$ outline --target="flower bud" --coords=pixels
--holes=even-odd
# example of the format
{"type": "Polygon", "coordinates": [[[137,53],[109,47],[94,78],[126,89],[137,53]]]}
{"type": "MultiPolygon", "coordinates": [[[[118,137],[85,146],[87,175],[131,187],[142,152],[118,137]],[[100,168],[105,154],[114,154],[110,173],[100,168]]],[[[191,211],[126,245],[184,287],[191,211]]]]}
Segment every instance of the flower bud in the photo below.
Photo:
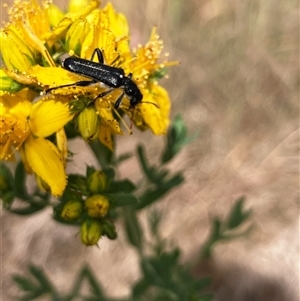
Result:
{"type": "Polygon", "coordinates": [[[21,71],[27,71],[30,67],[34,65],[35,60],[33,55],[31,51],[27,46],[22,39],[21,33],[13,26],[9,26],[4,30],[0,31],[1,55],[6,67],[10,69],[21,71]]]}
{"type": "Polygon", "coordinates": [[[95,171],[88,177],[87,182],[89,190],[94,194],[103,192],[107,186],[107,178],[106,174],[101,171],[95,171]]]}
{"type": "Polygon", "coordinates": [[[80,55],[81,47],[82,44],[90,29],[89,24],[86,19],[78,19],[71,25],[67,33],[66,38],[66,48],[68,51],[73,50],[75,54],[80,55]]]}
{"type": "Polygon", "coordinates": [[[100,222],[93,220],[87,220],[82,224],[81,229],[81,240],[84,245],[89,246],[97,244],[97,243],[100,238],[102,234],[102,227],[100,223],[100,222]]]}
{"type": "Polygon", "coordinates": [[[109,209],[109,201],[104,196],[100,195],[93,195],[85,200],[85,205],[87,209],[88,213],[89,216],[98,218],[106,216],[109,209]]]}
{"type": "Polygon", "coordinates": [[[113,240],[117,238],[117,235],[116,228],[112,221],[109,220],[105,220],[103,224],[103,235],[107,236],[109,239],[113,240]]]}
{"type": "Polygon", "coordinates": [[[81,112],[80,112],[77,118],[77,122],[79,131],[82,137],[88,142],[89,142],[97,138],[98,134],[98,127],[99,129],[98,122],[98,116],[94,107],[92,106],[86,108],[81,112]]]}
{"type": "Polygon", "coordinates": [[[72,201],[69,201],[65,204],[61,213],[61,217],[66,220],[72,220],[76,219],[81,215],[82,209],[82,202],[78,201],[70,200],[72,201]]]}

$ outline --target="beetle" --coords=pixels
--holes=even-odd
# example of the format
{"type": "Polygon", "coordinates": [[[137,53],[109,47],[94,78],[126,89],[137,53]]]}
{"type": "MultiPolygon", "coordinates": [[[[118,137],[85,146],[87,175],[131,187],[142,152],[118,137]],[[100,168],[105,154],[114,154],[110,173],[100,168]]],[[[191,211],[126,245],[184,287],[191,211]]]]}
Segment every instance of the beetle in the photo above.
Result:
{"type": "Polygon", "coordinates": [[[126,95],[130,102],[130,109],[134,109],[136,105],[142,102],[143,96],[135,82],[132,79],[132,72],[126,77],[124,70],[121,68],[110,66],[105,64],[102,52],[98,47],[93,52],[91,59],[89,60],[71,56],[66,58],[62,62],[62,67],[71,72],[90,78],[91,80],[80,81],[73,83],[51,88],[45,91],[48,93],[56,89],[71,86],[86,86],[100,82],[110,89],[98,95],[93,101],[93,102],[97,99],[105,96],[112,92],[114,89],[119,88],[123,89],[123,91],[116,101],[114,106],[117,110],[122,102],[123,97],[126,95]],[[93,60],[96,54],[99,62],[94,62],[93,60]]]}

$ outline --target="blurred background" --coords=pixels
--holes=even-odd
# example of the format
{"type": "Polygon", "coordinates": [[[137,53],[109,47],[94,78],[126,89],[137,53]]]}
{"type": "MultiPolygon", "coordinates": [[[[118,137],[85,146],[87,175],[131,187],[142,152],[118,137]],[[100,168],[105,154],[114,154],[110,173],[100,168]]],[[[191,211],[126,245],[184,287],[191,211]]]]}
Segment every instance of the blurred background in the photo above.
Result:
{"type": "MultiPolygon", "coordinates": [[[[169,78],[160,82],[169,92],[172,102],[172,117],[181,114],[191,133],[198,133],[197,137],[170,166],[174,170],[184,170],[186,182],[163,199],[158,208],[164,212],[162,235],[178,244],[183,252],[183,260],[190,261],[197,256],[197,252],[209,233],[210,218],[215,215],[224,216],[229,210],[234,200],[241,195],[245,195],[247,208],[252,208],[254,228],[247,238],[217,247],[214,261],[206,266],[206,272],[212,275],[216,281],[216,301],[273,300],[299,300],[299,103],[299,3],[295,0],[284,1],[270,0],[189,0],[123,1],[111,0],[116,9],[126,15],[131,29],[133,47],[147,42],[153,26],[157,26],[158,32],[165,43],[164,51],[170,53],[170,60],[180,60],[180,65],[169,69],[169,78]]],[[[44,268],[50,278],[62,290],[68,289],[75,274],[83,263],[89,263],[110,296],[124,296],[128,294],[130,285],[138,278],[139,272],[135,251],[126,242],[120,223],[118,227],[119,239],[115,241],[101,240],[99,248],[87,248],[81,244],[74,228],[57,224],[51,220],[51,211],[46,211],[27,218],[13,215],[3,211],[1,215],[1,238],[2,300],[11,300],[17,295],[16,286],[12,285],[10,274],[25,271],[28,263],[34,263],[44,268]]],[[[155,161],[157,151],[162,148],[163,138],[135,130],[133,135],[118,139],[117,154],[133,150],[138,143],[145,144],[150,159],[155,161]]],[[[76,154],[69,169],[82,174],[87,164],[97,164],[95,160],[88,151],[76,154]]],[[[134,158],[121,165],[122,176],[135,180],[140,173],[138,164],[134,158]]],[[[83,141],[71,141],[70,150],[75,151],[84,147],[83,141]]],[[[66,8],[66,2],[53,1],[62,8],[66,8]]],[[[6,10],[1,11],[1,20],[6,20],[6,10]]]]}

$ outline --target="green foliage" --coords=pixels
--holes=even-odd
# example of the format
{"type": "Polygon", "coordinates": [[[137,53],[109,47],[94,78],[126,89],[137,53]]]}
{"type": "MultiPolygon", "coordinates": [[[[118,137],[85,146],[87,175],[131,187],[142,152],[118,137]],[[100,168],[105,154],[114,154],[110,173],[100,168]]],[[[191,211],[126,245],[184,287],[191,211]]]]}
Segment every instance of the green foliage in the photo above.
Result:
{"type": "Polygon", "coordinates": [[[174,120],[169,129],[167,135],[166,146],[161,158],[161,163],[166,163],[172,159],[185,145],[191,142],[195,139],[197,135],[195,134],[192,136],[188,136],[187,133],[187,129],[185,124],[181,116],[177,115],[174,119],[174,120]]]}
{"type": "MultiPolygon", "coordinates": [[[[87,166],[85,174],[69,174],[68,179],[68,184],[62,196],[55,203],[50,203],[50,194],[37,189],[32,193],[27,192],[27,177],[23,164],[19,162],[14,174],[3,164],[1,168],[1,196],[4,201],[5,208],[11,212],[21,215],[28,215],[43,209],[47,206],[52,206],[54,219],[58,222],[81,227],[81,239],[84,244],[89,245],[96,244],[101,235],[113,239],[117,239],[116,219],[123,218],[128,244],[134,247],[139,258],[141,276],[132,287],[130,296],[118,301],[211,301],[213,297],[209,290],[210,278],[198,279],[192,275],[187,264],[180,262],[180,248],[161,238],[160,223],[163,217],[163,212],[150,209],[148,221],[151,237],[148,241],[144,235],[145,230],[139,221],[138,214],[143,210],[147,210],[170,191],[185,181],[182,172],[174,173],[168,169],[167,163],[175,157],[188,142],[195,138],[188,136],[186,127],[181,117],[177,116],[169,130],[166,140],[165,147],[161,154],[159,166],[150,163],[147,157],[145,148],[141,145],[137,147],[135,156],[142,170],[141,178],[135,183],[128,179],[119,179],[118,174],[118,165],[135,155],[126,153],[116,158],[112,152],[99,142],[94,141],[90,145],[102,169],[97,169],[91,166],[87,166]],[[90,214],[99,205],[110,204],[104,215],[96,216],[90,214]],[[15,197],[26,206],[18,207],[14,206],[15,197]],[[98,205],[90,208],[87,204],[92,205],[94,200],[98,205]]],[[[43,270],[35,266],[29,266],[29,276],[14,275],[13,279],[23,293],[21,300],[36,300],[41,297],[48,296],[49,300],[62,301],[80,300],[87,301],[114,301],[103,293],[101,286],[89,268],[85,266],[76,277],[69,293],[65,294],[59,293],[47,277],[43,270]],[[90,290],[87,296],[81,292],[82,284],[88,282],[90,290]]],[[[213,247],[219,242],[239,237],[246,232],[236,234],[237,229],[250,217],[250,211],[243,210],[244,198],[240,198],[233,207],[227,219],[222,220],[217,217],[213,218],[211,234],[201,251],[202,257],[208,257],[212,255],[213,247]]]]}
{"type": "Polygon", "coordinates": [[[251,214],[251,210],[245,210],[243,207],[246,198],[242,197],[237,199],[230,212],[228,217],[224,221],[217,217],[214,217],[212,221],[212,227],[211,232],[209,237],[204,245],[201,250],[201,256],[204,258],[208,258],[212,256],[213,248],[219,242],[223,241],[227,241],[244,236],[251,230],[251,225],[246,228],[247,229],[242,231],[237,232],[237,228],[241,226],[248,220],[251,214]]]}

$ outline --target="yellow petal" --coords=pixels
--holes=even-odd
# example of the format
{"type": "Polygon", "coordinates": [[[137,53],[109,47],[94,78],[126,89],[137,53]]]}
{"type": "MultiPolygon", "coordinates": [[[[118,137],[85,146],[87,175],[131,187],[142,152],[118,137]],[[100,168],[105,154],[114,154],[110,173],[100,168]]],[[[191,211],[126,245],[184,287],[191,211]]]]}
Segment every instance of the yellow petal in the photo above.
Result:
{"type": "Polygon", "coordinates": [[[115,118],[112,112],[112,106],[110,101],[105,99],[101,99],[101,101],[96,101],[96,108],[100,117],[101,123],[105,126],[109,126],[113,132],[114,134],[118,134],[122,135],[123,133],[123,131],[122,131],[119,123],[115,118]]]}
{"type": "Polygon", "coordinates": [[[10,70],[6,68],[3,68],[3,70],[6,74],[8,76],[19,83],[26,85],[38,85],[38,83],[37,79],[26,72],[23,72],[21,73],[16,70],[10,70]]]}
{"type": "Polygon", "coordinates": [[[45,101],[41,100],[32,105],[32,110],[30,116],[30,128],[34,136],[41,137],[46,137],[52,134],[62,128],[68,122],[72,119],[72,115],[70,115],[68,104],[64,104],[64,103],[52,100],[45,101]]]}
{"type": "MultiPolygon", "coordinates": [[[[75,13],[81,10],[87,6],[88,5],[89,5],[90,0],[70,0],[68,4],[68,12],[73,13],[75,13]]],[[[101,0],[100,2],[99,0],[99,6],[100,4],[101,0]]]]}
{"type": "Polygon", "coordinates": [[[62,128],[56,132],[56,140],[57,146],[59,150],[60,151],[64,166],[66,166],[66,162],[68,158],[68,154],[67,137],[64,128],[62,128]]]}
{"type": "Polygon", "coordinates": [[[66,14],[65,16],[53,30],[49,33],[45,35],[45,38],[50,45],[51,45],[60,38],[61,38],[72,23],[73,23],[78,19],[83,18],[93,10],[98,7],[100,2],[96,0],[92,0],[88,2],[88,4],[83,7],[79,10],[66,14]]]}
{"type": "Polygon", "coordinates": [[[170,122],[169,117],[170,109],[171,105],[168,93],[165,89],[158,85],[154,85],[148,93],[144,92],[144,99],[145,103],[142,102],[139,107],[137,114],[141,114],[145,123],[147,124],[155,135],[165,135],[170,122]],[[157,108],[154,104],[158,104],[157,108]]]}
{"type": "Polygon", "coordinates": [[[39,82],[44,86],[55,87],[59,86],[73,83],[81,80],[86,79],[86,78],[79,76],[66,70],[62,68],[56,67],[42,67],[38,65],[32,67],[28,72],[30,75],[36,78],[38,82],[39,82]]]}
{"type": "Polygon", "coordinates": [[[71,25],[67,33],[66,38],[66,48],[68,51],[73,50],[75,54],[80,55],[81,47],[84,40],[90,30],[90,28],[89,24],[86,19],[78,19],[71,25]]]}
{"type": "Polygon", "coordinates": [[[64,14],[57,6],[52,3],[48,6],[48,8],[47,12],[50,23],[52,27],[53,27],[57,26],[62,19],[63,19],[64,15],[64,14]]]}
{"type": "Polygon", "coordinates": [[[114,150],[114,145],[112,137],[112,131],[110,127],[107,127],[102,125],[100,128],[99,135],[100,142],[113,152],[114,150]]]}
{"type": "Polygon", "coordinates": [[[35,173],[39,176],[50,186],[52,194],[55,196],[58,196],[62,194],[65,188],[67,182],[66,180],[66,176],[63,164],[59,155],[59,153],[55,145],[49,141],[45,139],[41,138],[35,139],[31,136],[26,140],[24,147],[26,155],[27,160],[30,166],[35,173]]]}
{"type": "Polygon", "coordinates": [[[28,162],[25,151],[24,145],[23,144],[20,148],[20,152],[23,164],[24,164],[24,167],[27,173],[32,174],[33,172],[32,168],[31,167],[28,162]]]}
{"type": "Polygon", "coordinates": [[[129,35],[129,28],[127,20],[124,14],[120,13],[116,13],[115,9],[111,3],[108,3],[104,9],[102,10],[107,13],[110,23],[110,29],[113,33],[117,39],[124,37],[129,35]]]}

